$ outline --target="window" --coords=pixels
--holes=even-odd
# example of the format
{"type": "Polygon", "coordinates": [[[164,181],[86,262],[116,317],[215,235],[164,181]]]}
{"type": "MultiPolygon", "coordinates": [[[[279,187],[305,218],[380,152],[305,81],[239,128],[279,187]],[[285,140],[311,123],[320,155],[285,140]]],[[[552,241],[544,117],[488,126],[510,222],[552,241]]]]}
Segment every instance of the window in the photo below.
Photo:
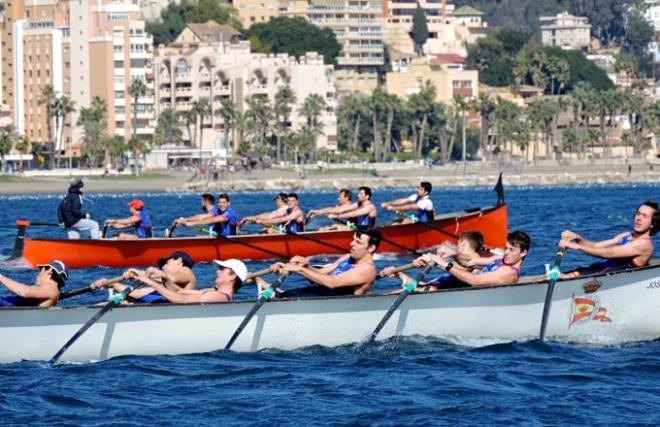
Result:
{"type": "Polygon", "coordinates": [[[123,68],[124,66],[124,61],[114,61],[114,68],[123,68]]]}
{"type": "Polygon", "coordinates": [[[116,53],[122,53],[123,51],[123,45],[114,45],[113,47],[113,51],[116,53]]]}
{"type": "Polygon", "coordinates": [[[124,99],[125,97],[125,92],[123,91],[115,91],[115,98],[118,99],[124,99]]]}
{"type": "Polygon", "coordinates": [[[118,114],[125,114],[125,107],[123,106],[115,106],[115,113],[118,114]]]}

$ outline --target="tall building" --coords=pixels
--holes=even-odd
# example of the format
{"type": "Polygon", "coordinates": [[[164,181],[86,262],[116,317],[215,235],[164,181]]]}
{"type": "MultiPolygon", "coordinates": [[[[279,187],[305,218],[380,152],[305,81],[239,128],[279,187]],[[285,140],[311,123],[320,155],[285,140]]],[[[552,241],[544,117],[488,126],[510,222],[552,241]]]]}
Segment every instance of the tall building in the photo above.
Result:
{"type": "MultiPolygon", "coordinates": [[[[80,147],[81,129],[71,125],[76,123],[81,107],[89,107],[93,98],[99,96],[108,102],[108,132],[130,137],[131,131],[132,101],[126,92],[132,80],[139,79],[144,81],[148,88],[152,88],[151,70],[152,38],[144,30],[144,22],[139,17],[139,7],[130,0],[67,1],[43,0],[36,2],[25,0],[12,0],[5,3],[5,18],[2,24],[2,101],[13,108],[16,128],[33,142],[47,143],[49,138],[56,139],[59,130],[53,128],[49,133],[46,104],[39,105],[40,96],[45,85],[51,85],[57,93],[69,96],[75,103],[76,110],[64,125],[64,139],[58,143],[57,150],[73,150],[77,155],[80,147]]],[[[150,94],[139,99],[137,106],[137,133],[149,139],[154,132],[153,99],[150,94]]]]}
{"type": "Polygon", "coordinates": [[[590,42],[590,32],[591,26],[588,22],[588,19],[584,17],[577,17],[572,15],[567,12],[563,12],[555,16],[544,16],[540,17],[541,27],[541,39],[543,45],[554,46],[571,49],[588,49],[590,42]]]}
{"type": "MultiPolygon", "coordinates": [[[[247,102],[251,97],[264,96],[273,101],[280,86],[290,86],[296,96],[296,103],[292,108],[291,129],[300,129],[305,123],[305,118],[297,112],[308,95],[319,94],[327,105],[319,118],[324,130],[317,141],[317,148],[336,149],[336,101],[333,66],[324,64],[322,57],[315,53],[309,53],[297,59],[286,54],[270,55],[251,53],[250,43],[230,36],[232,29],[210,21],[205,24],[190,24],[172,44],[158,49],[154,61],[156,73],[156,108],[158,114],[170,107],[180,113],[190,110],[194,101],[204,98],[211,102],[213,111],[221,110],[222,100],[231,100],[239,113],[248,111],[247,102]]],[[[225,134],[223,118],[212,114],[204,118],[204,129],[201,150],[203,159],[218,155],[227,148],[228,142],[232,141],[236,150],[240,138],[235,131],[225,134]]],[[[201,138],[182,124],[183,136],[189,146],[194,147],[199,145],[199,141],[191,141],[191,137],[201,138]]],[[[190,152],[191,156],[198,156],[197,152],[190,152]]]]}
{"type": "Polygon", "coordinates": [[[647,20],[651,23],[654,28],[656,33],[660,32],[660,0],[645,0],[646,8],[645,16],[647,20]]]}

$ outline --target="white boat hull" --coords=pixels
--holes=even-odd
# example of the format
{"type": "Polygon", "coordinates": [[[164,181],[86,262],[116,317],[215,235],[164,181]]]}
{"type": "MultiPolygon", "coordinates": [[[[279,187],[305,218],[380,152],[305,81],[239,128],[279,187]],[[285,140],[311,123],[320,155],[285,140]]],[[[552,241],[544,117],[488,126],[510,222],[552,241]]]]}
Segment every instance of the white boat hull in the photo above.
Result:
{"type": "MultiPolygon", "coordinates": [[[[104,316],[64,353],[62,361],[93,361],[124,355],[185,354],[221,350],[255,301],[242,301],[229,303],[198,305],[167,304],[122,306],[114,309],[104,316]]],[[[547,283],[541,282],[498,287],[456,290],[410,295],[380,333],[379,340],[399,335],[435,336],[464,344],[534,339],[538,336],[547,283]]],[[[556,282],[547,331],[548,339],[582,343],[609,344],[660,338],[660,264],[655,263],[653,267],[627,272],[556,282]]],[[[268,348],[289,350],[313,345],[334,346],[361,342],[370,334],[396,296],[379,294],[365,296],[272,301],[265,304],[247,326],[232,348],[237,351],[253,351],[268,348]]],[[[90,318],[100,309],[96,306],[0,309],[0,363],[23,360],[47,360],[90,318]]]]}

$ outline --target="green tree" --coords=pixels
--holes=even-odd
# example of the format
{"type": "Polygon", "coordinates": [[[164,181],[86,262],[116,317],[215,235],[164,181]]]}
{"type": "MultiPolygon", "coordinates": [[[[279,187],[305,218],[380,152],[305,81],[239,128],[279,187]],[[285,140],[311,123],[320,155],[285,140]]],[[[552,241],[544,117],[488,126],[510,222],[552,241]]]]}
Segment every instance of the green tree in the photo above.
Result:
{"type": "Polygon", "coordinates": [[[138,102],[140,97],[144,97],[148,93],[149,89],[148,88],[142,79],[132,79],[130,86],[127,87],[127,91],[132,100],[131,108],[132,112],[131,126],[132,130],[131,137],[137,137],[137,127],[138,121],[137,117],[138,111],[138,102]]]}
{"type": "Polygon", "coordinates": [[[282,144],[282,136],[287,132],[290,125],[290,118],[292,111],[292,107],[296,102],[296,96],[293,90],[288,86],[284,85],[284,86],[279,87],[274,99],[273,111],[275,122],[274,133],[276,140],[276,158],[279,163],[281,158],[282,144]]]}
{"type": "Polygon", "coordinates": [[[182,135],[181,124],[177,112],[172,108],[166,108],[159,115],[154,133],[154,145],[158,146],[165,145],[171,145],[175,146],[181,144],[182,140],[182,135]]]}
{"type": "Polygon", "coordinates": [[[114,169],[123,169],[124,165],[123,164],[124,152],[128,151],[128,146],[124,137],[120,135],[113,135],[111,136],[107,135],[102,138],[100,144],[106,156],[105,161],[106,165],[110,163],[114,169]]]}
{"type": "Polygon", "coordinates": [[[195,100],[192,104],[192,111],[195,117],[195,123],[199,125],[199,138],[198,142],[199,152],[199,161],[201,166],[202,160],[203,136],[205,125],[205,118],[213,114],[211,105],[208,98],[202,98],[195,100]]]}
{"type": "Polygon", "coordinates": [[[308,132],[300,134],[305,138],[309,138],[313,135],[311,146],[312,158],[316,147],[316,141],[318,137],[323,131],[323,125],[319,120],[322,112],[327,106],[323,96],[316,94],[310,94],[305,99],[298,111],[298,113],[306,118],[306,122],[304,129],[308,132]]]}
{"type": "Polygon", "coordinates": [[[415,159],[419,160],[426,143],[426,132],[429,121],[429,116],[436,98],[436,87],[428,80],[419,92],[411,95],[408,100],[408,107],[412,113],[412,121],[410,126],[413,136],[415,148],[415,159]]]}
{"type": "MultiPolygon", "coordinates": [[[[91,107],[82,107],[76,125],[81,126],[83,131],[82,144],[82,154],[90,158],[93,165],[98,165],[101,155],[104,150],[101,144],[102,138],[106,135],[107,129],[107,102],[102,98],[97,96],[92,99],[91,107]]],[[[109,154],[106,150],[105,155],[105,161],[109,161],[109,154]]]]}
{"type": "Polygon", "coordinates": [[[54,164],[54,159],[55,143],[53,135],[53,121],[55,118],[54,109],[57,98],[57,94],[52,85],[48,84],[42,88],[37,100],[38,105],[46,105],[47,130],[48,146],[50,152],[49,163],[49,168],[53,170],[54,164]]]}
{"type": "Polygon", "coordinates": [[[246,100],[248,108],[246,112],[246,132],[251,143],[251,149],[255,149],[261,151],[265,149],[265,145],[269,131],[272,129],[272,124],[274,117],[272,106],[267,96],[254,96],[246,100]]]}
{"type": "Polygon", "coordinates": [[[220,108],[216,110],[214,114],[222,118],[223,120],[223,127],[225,146],[228,152],[227,154],[230,158],[230,150],[237,151],[238,149],[235,138],[230,138],[230,132],[233,131],[233,123],[237,117],[237,112],[234,104],[230,98],[222,98],[220,108]]]}
{"type": "Polygon", "coordinates": [[[26,136],[16,135],[14,148],[18,151],[19,155],[19,171],[23,172],[23,156],[31,152],[32,146],[29,140],[26,136]]]}
{"type": "Polygon", "coordinates": [[[133,166],[134,174],[138,175],[140,171],[139,160],[142,155],[147,154],[150,150],[146,142],[137,136],[133,136],[127,141],[126,145],[126,149],[131,152],[132,157],[133,161],[133,166]]]}
{"type": "MultiPolygon", "coordinates": [[[[64,95],[57,98],[54,107],[54,114],[55,114],[58,132],[57,139],[58,137],[58,146],[64,148],[64,131],[68,115],[76,111],[75,102],[67,96],[64,95]]],[[[69,169],[72,169],[72,147],[69,147],[69,169]]],[[[60,157],[58,156],[57,162],[60,167],[60,157]]]]}
{"type": "Polygon", "coordinates": [[[358,142],[360,137],[362,121],[364,117],[368,114],[368,105],[369,99],[366,95],[359,93],[351,93],[340,99],[337,111],[338,117],[338,128],[341,136],[346,133],[346,149],[354,153],[358,151],[358,142]]]}
{"type": "Polygon", "coordinates": [[[6,154],[10,151],[13,145],[14,141],[14,129],[11,125],[4,128],[0,133],[0,173],[4,173],[4,158],[6,154]]]}
{"type": "Polygon", "coordinates": [[[326,64],[336,64],[336,57],[340,54],[341,47],[337,40],[333,31],[328,28],[320,28],[299,17],[292,18],[284,17],[276,17],[267,22],[254,24],[245,33],[245,37],[249,39],[256,37],[263,47],[269,47],[271,53],[287,53],[296,57],[304,56],[305,52],[314,51],[322,55],[326,64]]]}
{"type": "Polygon", "coordinates": [[[491,96],[482,92],[479,95],[476,101],[475,108],[479,112],[481,121],[480,148],[482,155],[484,159],[490,159],[490,150],[489,150],[492,121],[496,106],[495,100],[493,100],[491,96]]]}
{"type": "Polygon", "coordinates": [[[413,15],[413,19],[411,35],[413,40],[416,52],[418,56],[422,56],[424,53],[423,48],[425,44],[429,37],[429,33],[427,23],[427,18],[424,9],[420,5],[418,1],[413,15]]]}

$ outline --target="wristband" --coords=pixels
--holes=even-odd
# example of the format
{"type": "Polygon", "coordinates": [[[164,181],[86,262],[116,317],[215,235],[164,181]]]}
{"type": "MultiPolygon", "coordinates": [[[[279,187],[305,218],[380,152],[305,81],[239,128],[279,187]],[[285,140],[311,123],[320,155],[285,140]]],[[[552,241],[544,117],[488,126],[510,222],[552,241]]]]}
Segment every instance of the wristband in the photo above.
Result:
{"type": "Polygon", "coordinates": [[[448,272],[454,267],[454,263],[453,262],[449,262],[446,267],[445,270],[447,272],[448,272]]]}

